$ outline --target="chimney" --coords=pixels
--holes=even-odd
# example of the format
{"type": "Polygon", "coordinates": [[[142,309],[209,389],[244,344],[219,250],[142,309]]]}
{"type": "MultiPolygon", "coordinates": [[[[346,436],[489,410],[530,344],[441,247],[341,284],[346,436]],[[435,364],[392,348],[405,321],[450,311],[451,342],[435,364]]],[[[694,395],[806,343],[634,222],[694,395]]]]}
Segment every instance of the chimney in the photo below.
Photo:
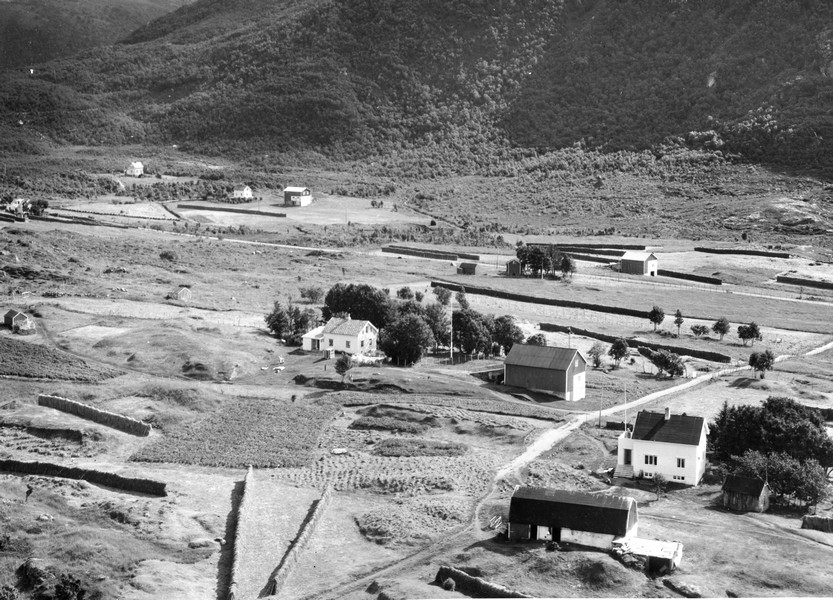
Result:
{"type": "Polygon", "coordinates": [[[670,407],[666,407],[665,409],[665,413],[664,418],[666,421],[670,420],[671,413],[670,412],[670,407]]]}

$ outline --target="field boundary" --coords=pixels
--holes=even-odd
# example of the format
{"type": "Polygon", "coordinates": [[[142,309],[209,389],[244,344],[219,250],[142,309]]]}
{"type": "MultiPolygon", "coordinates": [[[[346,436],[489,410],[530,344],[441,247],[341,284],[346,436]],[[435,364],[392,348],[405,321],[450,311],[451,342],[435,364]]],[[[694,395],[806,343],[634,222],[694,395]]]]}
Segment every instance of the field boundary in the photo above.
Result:
{"type": "Polygon", "coordinates": [[[236,600],[236,596],[240,569],[240,559],[242,544],[242,536],[240,524],[245,515],[245,512],[249,502],[247,502],[247,492],[253,478],[253,467],[249,466],[243,482],[243,487],[241,500],[238,507],[236,518],[237,527],[235,533],[233,552],[233,557],[229,589],[227,596],[227,600],[236,600]]]}
{"type": "Polygon", "coordinates": [[[456,590],[467,595],[472,595],[476,597],[501,598],[532,598],[532,596],[515,591],[498,584],[492,583],[484,579],[470,575],[464,571],[448,566],[440,566],[435,578],[435,583],[441,587],[448,578],[454,581],[456,590]]]}
{"type": "Polygon", "coordinates": [[[776,258],[792,258],[789,253],[747,249],[718,248],[696,247],[695,246],[694,251],[699,252],[717,254],[726,254],[743,255],[760,256],[776,258]]]}
{"type": "Polygon", "coordinates": [[[163,497],[167,495],[165,483],[142,478],[128,478],[113,473],[73,467],[67,467],[52,463],[19,461],[9,459],[0,461],[0,471],[18,474],[24,474],[48,477],[55,477],[86,481],[119,490],[142,493],[163,497]]]}
{"type": "Polygon", "coordinates": [[[667,277],[687,280],[714,285],[722,285],[723,281],[718,278],[706,276],[702,276],[689,273],[679,272],[661,269],[657,269],[657,275],[667,277]]]}
{"type": "Polygon", "coordinates": [[[270,597],[277,597],[313,534],[317,528],[318,524],[332,497],[332,487],[328,482],[321,496],[317,501],[312,513],[307,521],[303,523],[298,535],[287,552],[284,556],[270,580],[271,588],[270,597]]]}
{"type": "Polygon", "coordinates": [[[151,425],[129,417],[107,411],[82,403],[61,397],[41,394],[38,398],[38,405],[68,413],[133,435],[144,437],[148,436],[152,429],[151,425]]]}
{"type": "Polygon", "coordinates": [[[779,283],[808,287],[819,288],[817,289],[833,290],[833,282],[829,282],[809,279],[800,278],[788,276],[777,275],[775,280],[779,283]]]}

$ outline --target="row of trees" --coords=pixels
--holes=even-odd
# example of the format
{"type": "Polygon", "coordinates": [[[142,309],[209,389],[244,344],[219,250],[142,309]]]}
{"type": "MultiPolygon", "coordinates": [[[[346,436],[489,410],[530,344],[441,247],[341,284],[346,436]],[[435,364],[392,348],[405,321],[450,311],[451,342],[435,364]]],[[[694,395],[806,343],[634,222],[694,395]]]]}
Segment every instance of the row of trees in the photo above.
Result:
{"type": "MultiPolygon", "coordinates": [[[[754,321],[747,324],[738,326],[737,332],[739,338],[743,341],[744,347],[750,340],[754,347],[754,341],[763,339],[759,326],[754,321]]],[[[731,325],[726,317],[719,317],[711,327],[711,331],[719,335],[719,339],[722,341],[725,335],[731,332],[731,325]]],[[[664,321],[666,316],[664,311],[661,307],[654,305],[648,314],[648,318],[654,327],[654,332],[664,321]]],[[[710,328],[705,325],[695,325],[691,326],[692,333],[698,338],[708,334],[710,328]]],[[[677,334],[679,338],[681,327],[684,321],[681,311],[676,309],[674,323],[677,328],[677,334]]]]}
{"type": "Polygon", "coordinates": [[[522,273],[529,269],[534,276],[553,275],[559,270],[563,279],[569,279],[576,271],[576,264],[574,259],[561,251],[555,246],[550,244],[546,246],[538,245],[531,246],[525,245],[522,241],[518,241],[516,248],[516,256],[520,262],[522,273]]]}

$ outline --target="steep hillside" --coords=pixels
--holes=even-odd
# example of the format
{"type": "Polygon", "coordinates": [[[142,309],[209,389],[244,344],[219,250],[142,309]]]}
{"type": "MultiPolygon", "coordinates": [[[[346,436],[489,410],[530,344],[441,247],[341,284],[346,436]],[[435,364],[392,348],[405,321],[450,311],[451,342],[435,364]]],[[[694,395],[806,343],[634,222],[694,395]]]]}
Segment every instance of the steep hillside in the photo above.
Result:
{"type": "Polygon", "coordinates": [[[282,152],[298,156],[312,152],[337,160],[372,160],[376,170],[395,169],[396,175],[420,177],[453,173],[496,173],[505,157],[517,158],[578,143],[607,151],[651,149],[662,142],[743,156],[755,160],[833,173],[833,126],[830,115],[833,5],[822,0],[613,0],[489,0],[285,0],[201,0],[135,31],[122,44],[92,50],[77,58],[52,62],[33,76],[7,73],[0,89],[0,111],[7,114],[5,148],[30,150],[40,137],[83,144],[168,143],[216,153],[282,152]]]}
{"type": "Polygon", "coordinates": [[[53,59],[68,56],[92,47],[113,43],[139,27],[185,4],[191,0],[8,0],[0,3],[0,70],[10,68],[30,68],[36,64],[53,59]]]}

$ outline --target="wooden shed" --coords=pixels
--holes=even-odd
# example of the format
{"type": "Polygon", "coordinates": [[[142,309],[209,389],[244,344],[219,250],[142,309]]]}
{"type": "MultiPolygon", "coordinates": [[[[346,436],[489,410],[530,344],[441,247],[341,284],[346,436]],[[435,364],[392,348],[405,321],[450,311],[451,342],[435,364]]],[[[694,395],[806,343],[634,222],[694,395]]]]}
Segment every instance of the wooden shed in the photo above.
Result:
{"type": "Polygon", "coordinates": [[[743,512],[765,512],[769,506],[770,489],[767,483],[761,479],[735,475],[727,475],[722,488],[722,502],[724,507],[733,510],[743,512]]]}
{"type": "Polygon", "coordinates": [[[313,198],[309,188],[299,187],[288,187],[284,189],[284,206],[290,206],[301,207],[311,205],[313,198]]]}
{"type": "Polygon", "coordinates": [[[636,536],[638,520],[637,503],[633,498],[613,495],[530,487],[520,487],[515,490],[510,502],[507,536],[513,540],[551,540],[559,542],[566,542],[603,549],[610,549],[614,541],[631,536],[636,536]]]}
{"type": "Polygon", "coordinates": [[[656,256],[652,253],[632,251],[629,251],[624,253],[620,259],[620,272],[639,275],[645,275],[656,276],[658,271],[658,261],[656,256]]]}
{"type": "Polygon", "coordinates": [[[512,259],[506,263],[506,275],[512,277],[520,277],[522,274],[522,268],[521,261],[517,259],[512,259]]]}
{"type": "Polygon", "coordinates": [[[13,332],[23,334],[25,335],[35,333],[35,323],[29,316],[21,312],[11,309],[4,316],[4,324],[10,328],[13,332]]]}
{"type": "Polygon", "coordinates": [[[585,380],[587,360],[577,349],[526,344],[514,344],[504,362],[504,384],[553,395],[568,401],[577,401],[585,398],[585,380]]]}
{"type": "Polygon", "coordinates": [[[477,263],[465,262],[460,264],[457,268],[457,274],[472,275],[476,274],[477,263]]]}

